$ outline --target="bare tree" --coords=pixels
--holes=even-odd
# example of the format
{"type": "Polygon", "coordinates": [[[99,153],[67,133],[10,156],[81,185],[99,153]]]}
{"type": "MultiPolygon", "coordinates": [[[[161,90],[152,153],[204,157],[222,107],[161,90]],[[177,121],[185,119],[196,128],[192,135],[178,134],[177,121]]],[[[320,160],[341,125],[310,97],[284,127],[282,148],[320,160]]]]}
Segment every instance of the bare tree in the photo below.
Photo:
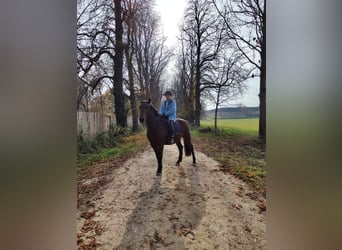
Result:
{"type": "Polygon", "coordinates": [[[226,30],[229,36],[234,40],[237,47],[248,61],[257,70],[260,77],[260,90],[259,95],[260,105],[259,136],[265,143],[266,139],[266,0],[240,0],[226,1],[212,0],[216,8],[217,12],[225,23],[226,30]]]}
{"type": "Polygon", "coordinates": [[[219,106],[222,104],[235,99],[241,95],[246,88],[245,81],[249,78],[250,72],[245,66],[243,56],[239,51],[235,50],[229,50],[223,53],[222,57],[218,57],[214,62],[214,66],[212,71],[207,74],[207,79],[209,84],[203,86],[203,90],[206,90],[206,93],[208,93],[209,99],[212,100],[215,105],[214,130],[216,135],[217,131],[217,115],[219,106]]]}
{"type": "Polygon", "coordinates": [[[113,10],[112,2],[106,1],[83,0],[78,2],[77,33],[77,76],[82,83],[83,87],[83,95],[89,92],[92,96],[94,91],[102,82],[113,83],[113,66],[112,68],[114,57],[114,29],[110,24],[113,20],[114,13],[113,10]]]}
{"type": "Polygon", "coordinates": [[[136,25],[135,13],[143,6],[143,2],[135,0],[128,0],[124,2],[124,23],[126,27],[126,39],[124,49],[125,47],[125,54],[128,80],[127,81],[127,88],[129,91],[129,99],[132,112],[132,130],[136,132],[139,128],[138,119],[138,112],[136,92],[136,88],[134,82],[135,82],[134,75],[134,70],[133,59],[135,50],[134,47],[134,30],[136,29],[136,25]]]}
{"type": "Polygon", "coordinates": [[[152,9],[148,8],[144,8],[136,14],[137,21],[137,26],[134,32],[135,52],[136,65],[135,74],[139,82],[140,90],[140,96],[145,97],[151,97],[151,102],[155,105],[159,105],[161,90],[160,85],[162,73],[163,73],[172,55],[171,51],[165,47],[165,42],[166,38],[159,34],[159,19],[152,9]]]}
{"type": "Polygon", "coordinates": [[[115,10],[115,45],[114,68],[114,84],[113,93],[115,101],[115,112],[117,124],[123,127],[127,127],[127,113],[125,109],[125,102],[123,88],[123,57],[124,53],[123,40],[123,22],[121,0],[114,0],[115,10]]]}
{"type": "Polygon", "coordinates": [[[77,43],[79,78],[90,88],[92,93],[101,84],[105,82],[110,83],[113,96],[115,102],[114,107],[115,109],[116,123],[123,127],[127,127],[127,113],[125,109],[125,105],[123,87],[123,49],[122,36],[123,32],[122,19],[122,10],[121,1],[117,0],[112,1],[106,0],[93,1],[93,0],[80,1],[81,5],[78,18],[77,43]],[[85,79],[91,74],[97,77],[88,81],[85,79]],[[87,7],[82,8],[82,4],[87,7]]]}
{"type": "Polygon", "coordinates": [[[105,84],[109,85],[115,100],[115,111],[117,124],[123,127],[127,126],[127,119],[126,96],[128,97],[133,117],[133,130],[138,130],[137,98],[148,94],[156,105],[156,100],[160,98],[161,78],[165,68],[170,59],[171,54],[164,45],[166,40],[159,32],[159,19],[153,8],[153,1],[135,0],[113,0],[84,0],[79,2],[78,15],[77,46],[77,61],[78,77],[82,83],[81,95],[90,89],[92,93],[99,85],[105,84]]]}
{"type": "MultiPolygon", "coordinates": [[[[108,61],[103,57],[106,57],[105,51],[97,49],[97,46],[94,46],[94,40],[97,39],[95,35],[93,37],[91,33],[95,30],[96,24],[91,23],[91,18],[83,22],[78,25],[79,29],[77,35],[77,72],[78,84],[77,109],[88,110],[86,106],[88,102],[92,97],[94,91],[97,86],[102,80],[107,80],[111,78],[105,74],[105,70],[106,71],[101,62],[102,61],[108,61]]],[[[80,15],[78,20],[82,20],[80,15]]],[[[84,9],[82,13],[84,16],[84,9]]],[[[90,10],[89,5],[87,6],[90,10]]]]}
{"type": "Polygon", "coordinates": [[[186,10],[185,21],[183,32],[187,33],[187,38],[193,39],[191,42],[195,48],[195,52],[194,56],[195,60],[195,65],[194,69],[195,77],[194,91],[195,103],[195,126],[200,126],[201,110],[202,112],[201,101],[201,86],[204,72],[210,69],[211,63],[217,56],[221,48],[223,38],[223,30],[218,18],[213,10],[213,6],[211,2],[207,0],[191,0],[186,10]]]}
{"type": "Polygon", "coordinates": [[[77,13],[77,49],[78,47],[77,56],[77,76],[78,80],[77,93],[77,110],[82,110],[87,111],[89,107],[88,106],[88,95],[90,88],[90,82],[93,78],[89,72],[89,71],[93,65],[87,59],[84,53],[79,53],[83,51],[79,47],[85,47],[85,43],[84,38],[79,35],[89,29],[91,23],[94,16],[90,14],[93,7],[93,1],[85,1],[79,0],[77,4],[78,4],[77,13]]]}
{"type": "Polygon", "coordinates": [[[195,53],[194,48],[195,47],[190,44],[195,40],[187,37],[192,34],[181,32],[181,35],[179,39],[180,47],[180,52],[178,56],[177,55],[175,74],[172,87],[174,88],[176,93],[177,109],[178,115],[189,121],[192,125],[194,121],[195,102],[194,93],[194,67],[195,63],[194,56],[195,53]]]}
{"type": "Polygon", "coordinates": [[[122,10],[121,1],[113,0],[115,1],[104,0],[94,1],[92,0],[80,1],[78,10],[80,14],[78,18],[79,23],[77,35],[78,39],[77,44],[79,77],[92,92],[101,84],[105,82],[109,82],[111,86],[110,88],[114,97],[114,104],[116,120],[117,124],[123,127],[127,127],[127,113],[125,108],[125,104],[123,88],[123,46],[122,37],[123,33],[122,16],[122,10]],[[85,80],[90,75],[96,75],[96,78],[89,81],[85,80]]]}

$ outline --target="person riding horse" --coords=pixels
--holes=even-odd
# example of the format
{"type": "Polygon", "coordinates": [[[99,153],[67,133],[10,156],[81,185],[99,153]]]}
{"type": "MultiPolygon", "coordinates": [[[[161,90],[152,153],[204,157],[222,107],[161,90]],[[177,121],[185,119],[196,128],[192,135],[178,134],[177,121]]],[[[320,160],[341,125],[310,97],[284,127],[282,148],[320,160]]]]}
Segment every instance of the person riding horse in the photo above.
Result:
{"type": "Polygon", "coordinates": [[[174,142],[174,122],[176,119],[176,114],[177,110],[176,103],[172,98],[172,94],[171,91],[166,91],[164,94],[164,95],[166,99],[161,104],[159,112],[161,116],[169,120],[169,144],[173,144],[174,142]]]}
{"type": "MultiPolygon", "coordinates": [[[[162,162],[164,145],[169,145],[167,141],[169,137],[169,127],[165,126],[168,121],[161,118],[159,111],[151,104],[151,99],[147,100],[142,100],[139,109],[139,122],[144,123],[145,121],[147,128],[147,132],[146,134],[151,146],[156,154],[158,165],[156,176],[160,176],[162,172],[162,162]]],[[[197,165],[196,164],[196,159],[193,146],[191,140],[190,127],[188,121],[180,118],[176,118],[175,122],[178,126],[178,130],[176,131],[174,139],[179,151],[178,158],[176,165],[177,167],[182,162],[183,154],[183,145],[181,139],[183,138],[185,156],[192,156],[193,160],[193,166],[197,165]]]]}

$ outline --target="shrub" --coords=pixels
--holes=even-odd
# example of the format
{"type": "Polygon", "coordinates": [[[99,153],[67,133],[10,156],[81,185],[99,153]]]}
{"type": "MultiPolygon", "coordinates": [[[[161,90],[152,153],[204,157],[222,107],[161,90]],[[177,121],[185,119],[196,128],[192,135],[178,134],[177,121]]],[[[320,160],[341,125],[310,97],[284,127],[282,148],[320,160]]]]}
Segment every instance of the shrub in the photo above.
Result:
{"type": "Polygon", "coordinates": [[[82,131],[78,137],[77,146],[77,152],[78,156],[80,154],[92,153],[95,152],[96,148],[96,146],[91,139],[84,138],[82,131]]]}
{"type": "Polygon", "coordinates": [[[113,125],[110,125],[109,129],[107,132],[103,132],[99,133],[93,138],[85,138],[82,132],[82,130],[78,137],[77,146],[77,155],[82,154],[96,153],[100,151],[101,149],[106,148],[111,148],[116,146],[118,141],[120,141],[122,137],[124,137],[131,134],[131,129],[129,128],[125,128],[113,125]]]}
{"type": "Polygon", "coordinates": [[[209,133],[213,132],[213,131],[211,127],[206,127],[202,128],[199,128],[199,132],[204,133],[209,133]]]}

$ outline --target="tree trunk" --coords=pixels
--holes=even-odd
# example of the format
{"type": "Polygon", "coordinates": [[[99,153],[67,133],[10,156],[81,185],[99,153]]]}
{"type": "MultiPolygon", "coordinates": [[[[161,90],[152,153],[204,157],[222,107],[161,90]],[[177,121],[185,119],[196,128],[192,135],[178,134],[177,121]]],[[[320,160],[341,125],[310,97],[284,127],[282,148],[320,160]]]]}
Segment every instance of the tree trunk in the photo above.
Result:
{"type": "Polygon", "coordinates": [[[125,47],[126,60],[128,73],[128,80],[130,95],[129,100],[130,100],[132,115],[132,130],[134,131],[138,131],[139,127],[138,118],[138,113],[136,99],[136,95],[134,85],[133,67],[132,60],[134,49],[133,50],[132,40],[133,38],[131,30],[132,28],[132,20],[131,16],[128,17],[127,26],[127,44],[125,47]]]}
{"type": "Polygon", "coordinates": [[[218,107],[218,103],[216,103],[215,109],[214,124],[214,133],[216,136],[217,132],[217,119],[218,107]]]}
{"type": "Polygon", "coordinates": [[[201,108],[200,97],[200,73],[197,73],[196,71],[196,75],[195,92],[195,127],[200,127],[201,108]]]}
{"type": "Polygon", "coordinates": [[[196,62],[195,89],[195,127],[200,127],[201,105],[200,100],[200,84],[201,76],[200,67],[201,47],[201,43],[199,31],[198,31],[197,35],[197,39],[196,58],[196,62]]]}
{"type": "Polygon", "coordinates": [[[193,70],[193,64],[191,61],[190,74],[190,78],[189,82],[190,88],[189,95],[190,99],[190,103],[189,112],[190,112],[189,117],[189,122],[192,124],[194,124],[195,114],[194,116],[195,106],[195,95],[194,91],[193,70]]]}
{"type": "Polygon", "coordinates": [[[260,108],[259,129],[259,138],[264,142],[266,142],[266,0],[265,0],[264,7],[263,21],[262,28],[263,36],[263,40],[261,44],[261,53],[260,84],[260,91],[259,95],[260,105],[259,110],[260,108]]]}
{"type": "Polygon", "coordinates": [[[114,0],[115,8],[115,39],[116,43],[115,45],[114,68],[114,84],[113,93],[115,100],[115,108],[116,124],[122,127],[127,127],[127,114],[125,108],[125,103],[123,89],[123,47],[122,40],[123,32],[122,15],[121,0],[114,0]]]}
{"type": "Polygon", "coordinates": [[[139,130],[138,115],[139,115],[138,112],[136,100],[136,98],[135,94],[132,95],[133,92],[134,94],[134,88],[132,89],[130,88],[131,95],[130,97],[130,101],[132,112],[132,129],[133,131],[137,131],[139,130]]]}
{"type": "Polygon", "coordinates": [[[214,124],[214,133],[216,136],[217,132],[217,119],[218,109],[220,98],[220,90],[219,88],[217,95],[216,103],[215,108],[214,124]]]}
{"type": "MultiPolygon", "coordinates": [[[[266,67],[262,65],[261,69],[260,86],[260,91],[259,98],[260,104],[259,111],[260,109],[259,128],[259,135],[260,139],[264,142],[266,142],[266,67]]],[[[263,61],[262,64],[264,64],[263,61]]]]}

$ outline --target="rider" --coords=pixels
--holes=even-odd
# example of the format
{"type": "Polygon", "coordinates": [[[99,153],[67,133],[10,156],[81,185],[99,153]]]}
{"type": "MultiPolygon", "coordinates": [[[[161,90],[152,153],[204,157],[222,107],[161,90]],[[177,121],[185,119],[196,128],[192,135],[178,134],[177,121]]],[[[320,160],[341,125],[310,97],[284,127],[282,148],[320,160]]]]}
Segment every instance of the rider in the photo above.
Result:
{"type": "Polygon", "coordinates": [[[170,137],[169,144],[173,144],[174,142],[174,122],[176,118],[176,109],[177,111],[176,102],[172,99],[172,95],[171,91],[167,91],[164,93],[165,99],[161,104],[159,113],[161,115],[169,120],[169,133],[170,137]]]}

